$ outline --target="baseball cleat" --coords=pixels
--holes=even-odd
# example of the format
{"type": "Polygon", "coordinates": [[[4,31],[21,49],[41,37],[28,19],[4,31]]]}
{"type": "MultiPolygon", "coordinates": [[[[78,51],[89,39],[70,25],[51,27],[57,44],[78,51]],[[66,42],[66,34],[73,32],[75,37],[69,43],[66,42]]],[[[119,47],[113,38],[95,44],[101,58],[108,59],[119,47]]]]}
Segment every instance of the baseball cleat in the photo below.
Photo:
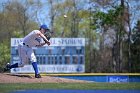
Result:
{"type": "Polygon", "coordinates": [[[41,78],[41,75],[39,74],[35,74],[35,78],[41,78]]]}
{"type": "Polygon", "coordinates": [[[11,66],[10,63],[7,63],[5,69],[4,67],[4,72],[8,71],[12,68],[9,67],[11,66]]]}

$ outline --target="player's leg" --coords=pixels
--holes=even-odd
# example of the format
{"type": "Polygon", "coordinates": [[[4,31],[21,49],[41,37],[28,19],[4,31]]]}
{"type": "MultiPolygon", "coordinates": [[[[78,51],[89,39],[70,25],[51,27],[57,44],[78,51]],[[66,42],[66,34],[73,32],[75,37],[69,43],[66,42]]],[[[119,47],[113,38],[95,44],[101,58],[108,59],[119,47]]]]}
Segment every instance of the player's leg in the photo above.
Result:
{"type": "Polygon", "coordinates": [[[33,69],[34,67],[35,74],[35,78],[41,78],[40,74],[38,70],[37,60],[35,55],[32,49],[31,49],[27,52],[27,56],[28,55],[30,60],[32,63],[33,69]]]}
{"type": "Polygon", "coordinates": [[[7,64],[5,68],[4,67],[4,71],[7,71],[11,69],[12,68],[14,68],[23,67],[25,62],[27,61],[27,59],[26,55],[27,57],[26,52],[23,46],[21,45],[18,46],[18,51],[20,62],[21,63],[15,63],[11,65],[8,63],[7,64]]]}

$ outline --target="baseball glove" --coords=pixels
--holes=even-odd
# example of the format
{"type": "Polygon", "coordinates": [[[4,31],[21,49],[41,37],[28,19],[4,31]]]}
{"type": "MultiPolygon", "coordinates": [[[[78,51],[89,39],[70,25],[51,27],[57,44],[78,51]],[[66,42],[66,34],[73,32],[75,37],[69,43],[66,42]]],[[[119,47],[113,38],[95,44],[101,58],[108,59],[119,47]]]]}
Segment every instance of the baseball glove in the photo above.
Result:
{"type": "Polygon", "coordinates": [[[49,41],[51,37],[52,36],[50,31],[47,31],[44,35],[49,41]]]}

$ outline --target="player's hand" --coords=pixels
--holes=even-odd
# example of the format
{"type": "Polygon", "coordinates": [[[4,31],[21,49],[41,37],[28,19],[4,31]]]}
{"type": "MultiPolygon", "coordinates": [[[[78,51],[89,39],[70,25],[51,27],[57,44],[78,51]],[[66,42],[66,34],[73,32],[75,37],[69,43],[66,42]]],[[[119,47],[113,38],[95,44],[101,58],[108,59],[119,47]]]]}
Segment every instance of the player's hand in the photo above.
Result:
{"type": "Polygon", "coordinates": [[[45,43],[49,44],[48,45],[49,47],[50,43],[49,41],[45,43]]]}

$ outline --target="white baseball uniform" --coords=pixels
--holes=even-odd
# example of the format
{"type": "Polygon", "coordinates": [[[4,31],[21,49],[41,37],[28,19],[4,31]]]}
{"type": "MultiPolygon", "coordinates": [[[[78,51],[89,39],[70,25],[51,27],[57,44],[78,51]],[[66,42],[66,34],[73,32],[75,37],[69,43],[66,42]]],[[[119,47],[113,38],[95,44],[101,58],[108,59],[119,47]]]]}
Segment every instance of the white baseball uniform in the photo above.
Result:
{"type": "Polygon", "coordinates": [[[40,30],[33,30],[33,31],[28,34],[28,35],[23,38],[23,42],[21,42],[18,46],[18,50],[20,59],[20,63],[18,65],[19,67],[23,67],[27,62],[28,64],[29,59],[31,62],[37,62],[37,60],[33,50],[32,47],[34,47],[41,44],[42,40],[40,36],[36,34],[38,33],[37,32],[40,30]]]}

